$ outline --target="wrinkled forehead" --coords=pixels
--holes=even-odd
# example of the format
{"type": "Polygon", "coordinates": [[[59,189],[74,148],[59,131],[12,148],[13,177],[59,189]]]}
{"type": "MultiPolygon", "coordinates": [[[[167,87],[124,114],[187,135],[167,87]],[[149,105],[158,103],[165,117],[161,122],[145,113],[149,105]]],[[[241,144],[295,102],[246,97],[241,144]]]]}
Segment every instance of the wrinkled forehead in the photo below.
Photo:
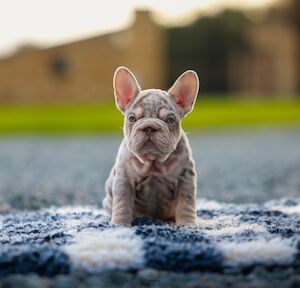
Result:
{"type": "Polygon", "coordinates": [[[143,114],[144,117],[155,117],[159,114],[161,110],[172,111],[176,111],[176,106],[174,102],[172,100],[169,94],[165,91],[157,89],[150,89],[148,90],[144,90],[140,92],[138,96],[134,100],[128,112],[132,112],[140,114],[143,114]]]}

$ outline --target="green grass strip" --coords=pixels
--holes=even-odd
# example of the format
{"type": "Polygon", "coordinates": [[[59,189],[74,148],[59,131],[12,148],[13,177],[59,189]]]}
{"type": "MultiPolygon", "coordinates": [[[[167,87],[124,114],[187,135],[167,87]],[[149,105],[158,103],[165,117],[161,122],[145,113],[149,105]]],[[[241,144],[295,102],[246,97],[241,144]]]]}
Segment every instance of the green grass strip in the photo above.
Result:
{"type": "MultiPolygon", "coordinates": [[[[0,133],[63,133],[68,132],[72,133],[114,132],[120,131],[123,121],[122,114],[115,108],[114,104],[107,104],[69,105],[66,104],[62,105],[42,105],[20,106],[0,106],[0,133]]],[[[275,100],[249,101],[238,99],[228,98],[230,99],[215,99],[211,100],[200,99],[197,104],[193,112],[184,119],[183,123],[183,127],[188,130],[196,130],[240,126],[274,125],[283,124],[300,124],[300,100],[275,100]]]]}

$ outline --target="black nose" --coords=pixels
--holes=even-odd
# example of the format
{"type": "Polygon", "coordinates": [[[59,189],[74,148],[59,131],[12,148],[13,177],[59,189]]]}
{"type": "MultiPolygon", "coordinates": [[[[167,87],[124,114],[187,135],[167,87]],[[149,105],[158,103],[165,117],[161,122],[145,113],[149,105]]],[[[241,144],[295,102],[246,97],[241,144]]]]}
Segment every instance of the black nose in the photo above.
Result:
{"type": "Polygon", "coordinates": [[[146,127],[148,128],[144,128],[143,131],[147,134],[151,134],[157,131],[159,129],[157,129],[153,127],[146,127]]]}

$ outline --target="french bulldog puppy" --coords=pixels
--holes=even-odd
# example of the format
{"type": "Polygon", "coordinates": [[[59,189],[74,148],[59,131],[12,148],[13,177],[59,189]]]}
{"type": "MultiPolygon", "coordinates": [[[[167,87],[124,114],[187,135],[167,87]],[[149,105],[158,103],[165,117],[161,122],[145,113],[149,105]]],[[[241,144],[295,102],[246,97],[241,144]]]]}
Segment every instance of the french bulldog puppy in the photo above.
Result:
{"type": "Polygon", "coordinates": [[[179,225],[196,225],[196,210],[195,206],[196,192],[196,176],[195,165],[188,140],[181,127],[181,121],[193,108],[199,89],[199,82],[197,74],[191,70],[185,71],[168,91],[156,89],[142,90],[135,77],[130,70],[124,67],[119,67],[114,74],[113,85],[116,104],[124,115],[124,139],[121,144],[113,167],[106,183],[106,196],[103,202],[103,207],[111,216],[112,223],[117,224],[130,225],[134,217],[149,216],[179,225]]]}

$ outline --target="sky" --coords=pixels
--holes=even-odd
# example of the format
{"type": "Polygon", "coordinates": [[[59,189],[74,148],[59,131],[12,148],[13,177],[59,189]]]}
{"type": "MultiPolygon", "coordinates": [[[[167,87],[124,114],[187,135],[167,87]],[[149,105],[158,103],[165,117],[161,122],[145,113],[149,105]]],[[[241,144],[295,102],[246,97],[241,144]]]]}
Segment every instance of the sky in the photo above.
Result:
{"type": "Polygon", "coordinates": [[[58,0],[0,0],[0,56],[6,55],[12,52],[19,46],[26,44],[33,44],[43,46],[51,46],[100,34],[120,29],[129,24],[133,17],[133,11],[138,8],[148,8],[155,11],[157,19],[167,25],[183,22],[193,18],[197,13],[214,13],[224,7],[239,7],[243,8],[254,7],[260,7],[269,5],[276,0],[168,0],[58,0]]]}

